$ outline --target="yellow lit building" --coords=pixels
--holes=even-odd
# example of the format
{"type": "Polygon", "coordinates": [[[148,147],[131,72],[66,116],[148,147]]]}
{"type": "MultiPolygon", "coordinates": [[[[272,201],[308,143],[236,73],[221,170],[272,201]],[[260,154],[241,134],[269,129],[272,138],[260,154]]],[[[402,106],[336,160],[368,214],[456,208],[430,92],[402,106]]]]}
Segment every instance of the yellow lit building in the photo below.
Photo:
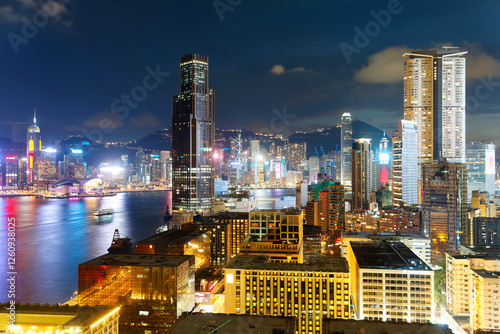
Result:
{"type": "Polygon", "coordinates": [[[367,320],[433,323],[435,311],[434,300],[434,273],[431,268],[402,243],[394,242],[350,242],[348,248],[348,258],[352,290],[352,296],[357,319],[367,320]]]}
{"type": "Polygon", "coordinates": [[[500,272],[493,272],[482,269],[480,270],[472,270],[470,275],[472,284],[471,295],[470,313],[471,327],[473,331],[481,330],[498,332],[500,328],[499,318],[500,320],[500,313],[498,304],[500,285],[500,272]]]}
{"type": "Polygon", "coordinates": [[[495,258],[483,255],[463,255],[455,253],[446,253],[446,283],[447,303],[450,313],[455,316],[472,316],[471,311],[471,297],[470,293],[472,288],[472,278],[473,270],[485,270],[493,272],[500,271],[500,260],[495,258]]]}
{"type": "Polygon", "coordinates": [[[338,319],[351,319],[350,296],[350,279],[349,268],[346,260],[342,258],[321,257],[313,258],[308,264],[270,263],[268,257],[239,255],[230,261],[224,270],[225,276],[225,291],[226,297],[225,312],[230,313],[254,315],[289,316],[295,316],[298,320],[298,334],[315,334],[322,333],[322,319],[326,317],[338,319]]]}
{"type": "Polygon", "coordinates": [[[191,311],[195,305],[195,255],[174,255],[106,254],[78,265],[78,301],[80,305],[122,305],[120,325],[136,333],[157,328],[165,328],[172,323],[185,311],[191,311]]]}
{"type": "Polygon", "coordinates": [[[119,334],[119,317],[120,307],[102,306],[68,306],[29,304],[12,304],[5,303],[0,305],[0,332],[7,332],[11,334],[81,334],[119,334]],[[15,325],[9,325],[9,321],[15,322],[15,325]],[[11,314],[14,318],[11,320],[11,314]]]}
{"type": "Polygon", "coordinates": [[[303,211],[300,209],[284,209],[282,210],[259,210],[250,212],[250,234],[246,239],[241,242],[240,254],[245,255],[264,255],[269,256],[271,262],[303,263],[303,211]]]}

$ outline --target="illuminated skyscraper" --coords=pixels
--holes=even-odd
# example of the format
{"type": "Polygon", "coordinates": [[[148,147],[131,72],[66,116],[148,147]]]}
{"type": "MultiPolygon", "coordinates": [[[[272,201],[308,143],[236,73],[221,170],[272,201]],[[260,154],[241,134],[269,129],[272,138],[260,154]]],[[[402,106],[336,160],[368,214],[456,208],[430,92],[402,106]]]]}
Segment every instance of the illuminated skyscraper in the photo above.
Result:
{"type": "Polygon", "coordinates": [[[417,151],[417,127],[415,122],[400,120],[398,123],[398,130],[393,132],[392,144],[393,158],[392,186],[393,200],[393,205],[400,207],[407,205],[418,204],[418,174],[417,151]]]}
{"type": "Polygon", "coordinates": [[[466,79],[465,60],[464,56],[468,51],[460,51],[453,47],[442,47],[444,49],[415,51],[404,54],[405,59],[404,74],[404,119],[417,122],[417,133],[419,173],[419,180],[421,180],[421,166],[425,163],[432,163],[442,157],[451,163],[466,163],[465,145],[466,141],[465,114],[466,97],[465,93],[466,79]]]}
{"type": "Polygon", "coordinates": [[[470,201],[472,191],[477,190],[482,191],[486,191],[491,195],[495,194],[495,144],[485,144],[473,142],[467,145],[467,154],[468,198],[470,201]]]}
{"type": "Polygon", "coordinates": [[[352,158],[351,158],[353,141],[352,136],[352,121],[350,113],[347,112],[342,115],[341,122],[341,182],[345,187],[350,188],[352,184],[351,168],[352,158]]]}
{"type": "Polygon", "coordinates": [[[200,55],[193,54],[181,57],[180,70],[180,94],[173,98],[172,141],[173,155],[173,185],[172,204],[174,210],[211,212],[214,199],[214,171],[212,157],[214,146],[214,90],[209,88],[209,80],[208,57],[200,55]]]}
{"type": "Polygon", "coordinates": [[[433,264],[438,264],[444,256],[446,252],[457,252],[459,248],[460,239],[470,240],[469,232],[466,227],[467,219],[466,190],[466,178],[467,168],[465,164],[453,164],[440,162],[433,164],[425,164],[422,166],[423,172],[423,234],[431,239],[431,259],[433,264]]]}
{"type": "MultiPolygon", "coordinates": [[[[380,142],[379,149],[378,160],[380,164],[380,169],[379,186],[381,187],[385,186],[389,183],[390,167],[391,158],[390,153],[389,141],[384,132],[384,136],[380,142]]],[[[373,190],[378,188],[378,187],[373,190]]]]}
{"type": "Polygon", "coordinates": [[[354,141],[352,148],[352,175],[353,205],[353,209],[363,209],[368,202],[370,193],[372,190],[372,155],[370,139],[361,138],[354,141]]]}
{"type": "Polygon", "coordinates": [[[27,181],[29,185],[37,181],[38,177],[37,160],[39,157],[41,149],[41,138],[40,129],[36,122],[36,109],[34,113],[33,124],[27,129],[27,167],[27,181]]]}

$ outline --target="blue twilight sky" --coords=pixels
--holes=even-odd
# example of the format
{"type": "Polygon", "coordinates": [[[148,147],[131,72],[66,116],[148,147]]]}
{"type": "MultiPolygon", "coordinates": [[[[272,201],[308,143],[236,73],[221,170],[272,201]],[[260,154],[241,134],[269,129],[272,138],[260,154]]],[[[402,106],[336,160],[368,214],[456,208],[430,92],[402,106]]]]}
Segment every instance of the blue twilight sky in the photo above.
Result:
{"type": "Polygon", "coordinates": [[[285,132],[335,126],[343,112],[349,111],[353,116],[389,132],[397,127],[397,119],[403,118],[403,52],[412,49],[425,49],[446,44],[467,48],[468,140],[490,140],[500,145],[500,1],[441,0],[337,1],[328,0],[298,1],[222,0],[144,1],[116,0],[1,0],[0,5],[0,135],[24,142],[26,128],[31,123],[33,108],[37,109],[43,139],[47,141],[85,132],[96,135],[99,125],[104,126],[99,132],[105,140],[126,140],[139,138],[171,124],[172,98],[179,90],[179,58],[185,54],[196,52],[210,57],[210,85],[216,90],[216,126],[222,128],[242,127],[254,131],[269,127],[286,105],[286,115],[276,127],[285,132]],[[139,101],[130,100],[127,112],[116,113],[110,110],[115,99],[115,109],[125,106],[121,96],[133,92],[139,101]],[[157,82],[148,76],[146,83],[151,90],[145,90],[143,81],[148,72],[161,71],[157,82]]]}

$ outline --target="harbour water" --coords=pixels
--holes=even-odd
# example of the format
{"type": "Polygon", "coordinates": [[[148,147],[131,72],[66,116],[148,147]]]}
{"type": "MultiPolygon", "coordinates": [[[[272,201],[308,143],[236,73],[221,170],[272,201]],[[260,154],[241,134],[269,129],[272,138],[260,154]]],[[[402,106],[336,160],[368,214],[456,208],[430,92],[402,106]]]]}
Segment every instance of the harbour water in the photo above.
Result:
{"type": "MultiPolygon", "coordinates": [[[[8,302],[12,299],[8,297],[9,287],[8,272],[12,272],[8,264],[8,223],[14,219],[15,223],[15,246],[16,250],[15,263],[15,301],[25,303],[61,303],[69,300],[78,288],[78,264],[107,253],[115,229],[119,229],[121,236],[129,236],[134,243],[155,234],[157,227],[163,224],[163,217],[167,205],[171,206],[171,191],[143,192],[120,193],[115,196],[101,198],[45,199],[30,197],[0,198],[0,270],[5,278],[0,280],[0,302],[8,302]],[[93,211],[109,207],[115,212],[111,215],[95,217],[93,211]]],[[[259,189],[254,191],[256,200],[265,206],[272,200],[277,200],[284,196],[294,196],[294,189],[259,189]]]]}

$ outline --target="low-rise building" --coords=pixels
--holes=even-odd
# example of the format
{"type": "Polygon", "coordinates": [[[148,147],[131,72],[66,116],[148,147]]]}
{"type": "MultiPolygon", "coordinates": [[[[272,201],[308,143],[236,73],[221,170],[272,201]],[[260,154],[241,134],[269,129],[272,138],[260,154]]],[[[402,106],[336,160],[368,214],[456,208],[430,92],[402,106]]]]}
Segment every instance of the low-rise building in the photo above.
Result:
{"type": "Polygon", "coordinates": [[[401,242],[404,244],[414,253],[427,264],[431,265],[431,243],[429,239],[418,233],[382,233],[360,232],[344,232],[342,235],[342,255],[347,258],[348,244],[351,241],[369,242],[374,241],[386,241],[401,242]]]}
{"type": "Polygon", "coordinates": [[[407,333],[430,334],[453,334],[453,331],[447,325],[439,325],[427,323],[409,323],[403,322],[381,321],[357,320],[346,320],[323,318],[323,334],[351,334],[358,333],[369,334],[392,333],[407,333]]]}
{"type": "Polygon", "coordinates": [[[295,316],[298,320],[298,333],[303,334],[307,333],[318,334],[322,332],[322,319],[326,317],[338,319],[350,319],[352,315],[350,296],[350,277],[349,268],[346,260],[342,258],[318,257],[306,264],[276,263],[270,263],[268,257],[239,255],[231,260],[224,270],[226,281],[226,313],[278,316],[295,316]]]}
{"type": "Polygon", "coordinates": [[[38,333],[51,334],[71,334],[75,333],[88,334],[119,334],[119,328],[120,306],[82,306],[25,304],[15,304],[5,303],[0,305],[0,332],[4,333],[21,334],[34,334],[38,333]]]}
{"type": "Polygon", "coordinates": [[[170,230],[147,238],[134,244],[134,254],[144,254],[183,255],[195,255],[195,270],[202,270],[210,266],[210,249],[211,231],[201,231],[177,230],[170,230]]]}
{"type": "Polygon", "coordinates": [[[471,299],[472,279],[473,270],[485,270],[495,272],[500,270],[500,260],[491,256],[485,255],[463,255],[455,253],[446,253],[446,287],[447,305],[451,315],[456,316],[468,317],[471,316],[471,299]]]}
{"type": "Polygon", "coordinates": [[[153,255],[131,254],[106,254],[78,265],[78,304],[83,305],[122,305],[120,325],[129,330],[138,329],[142,331],[158,328],[165,327],[173,323],[184,311],[192,311],[195,305],[194,293],[195,289],[195,257],[191,255],[153,255]]]}
{"type": "Polygon", "coordinates": [[[195,333],[200,334],[219,333],[228,333],[265,334],[295,334],[296,330],[296,317],[251,315],[243,314],[224,314],[202,313],[184,313],[165,334],[178,334],[195,333]]]}
{"type": "Polygon", "coordinates": [[[434,273],[430,267],[401,242],[357,242],[351,241],[349,245],[348,254],[353,301],[357,319],[410,322],[434,322],[435,309],[434,302],[434,273]]]}
{"type": "Polygon", "coordinates": [[[471,286],[470,311],[471,328],[473,331],[494,332],[500,332],[500,325],[499,321],[500,317],[500,309],[499,304],[500,292],[500,272],[494,272],[480,269],[478,270],[472,270],[470,277],[472,282],[471,286]]]}

